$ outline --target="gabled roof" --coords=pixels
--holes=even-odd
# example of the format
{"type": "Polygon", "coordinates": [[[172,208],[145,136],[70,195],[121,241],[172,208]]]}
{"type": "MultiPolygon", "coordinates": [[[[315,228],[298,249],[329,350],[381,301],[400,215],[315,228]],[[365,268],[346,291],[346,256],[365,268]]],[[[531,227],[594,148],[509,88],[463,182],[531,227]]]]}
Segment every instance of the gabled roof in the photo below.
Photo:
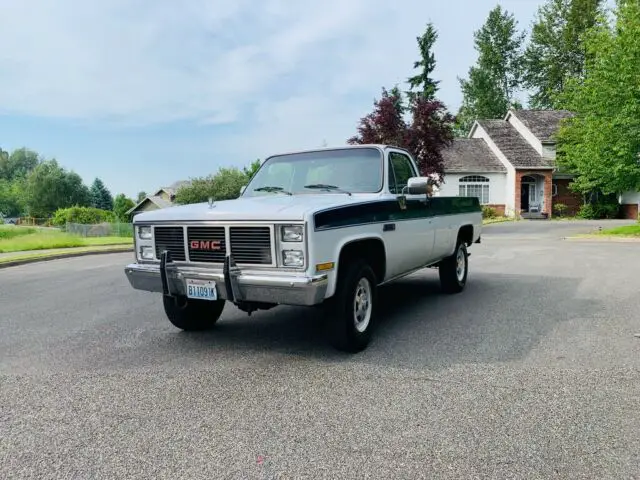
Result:
{"type": "Polygon", "coordinates": [[[508,113],[513,115],[518,119],[543,143],[555,141],[553,138],[559,129],[561,121],[566,118],[572,117],[573,113],[567,110],[513,110],[508,113]]]}
{"type": "Polygon", "coordinates": [[[167,208],[173,206],[173,203],[170,202],[159,196],[147,196],[132,208],[125,213],[129,214],[133,212],[146,202],[150,202],[153,203],[160,208],[167,208]]]}
{"type": "Polygon", "coordinates": [[[539,168],[543,167],[552,168],[554,165],[553,160],[542,157],[518,132],[510,123],[505,120],[477,120],[477,124],[481,126],[498,148],[515,168],[539,168]]]}
{"type": "Polygon", "coordinates": [[[489,147],[483,139],[477,138],[455,138],[451,146],[442,151],[444,170],[446,172],[506,172],[506,168],[489,147]]]}

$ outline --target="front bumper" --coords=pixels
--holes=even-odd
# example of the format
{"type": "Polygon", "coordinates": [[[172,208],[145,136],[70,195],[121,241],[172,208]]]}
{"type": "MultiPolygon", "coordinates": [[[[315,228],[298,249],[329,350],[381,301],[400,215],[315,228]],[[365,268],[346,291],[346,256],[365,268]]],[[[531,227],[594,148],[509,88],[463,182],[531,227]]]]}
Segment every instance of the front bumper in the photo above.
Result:
{"type": "Polygon", "coordinates": [[[256,302],[274,304],[309,306],[321,303],[324,299],[328,284],[327,274],[312,276],[271,273],[260,271],[243,271],[237,267],[223,269],[177,265],[173,263],[149,264],[132,263],[125,267],[125,273],[132,287],[138,290],[176,295],[186,295],[186,279],[207,280],[216,282],[218,298],[236,302],[256,302]],[[166,286],[163,277],[162,271],[166,272],[166,286]]]}

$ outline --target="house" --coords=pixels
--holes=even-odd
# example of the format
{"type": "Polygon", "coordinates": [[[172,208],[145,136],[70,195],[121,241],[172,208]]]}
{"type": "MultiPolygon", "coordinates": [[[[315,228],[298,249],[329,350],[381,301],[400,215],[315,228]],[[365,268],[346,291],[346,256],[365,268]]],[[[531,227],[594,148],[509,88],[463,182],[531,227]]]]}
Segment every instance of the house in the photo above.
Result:
{"type": "Polygon", "coordinates": [[[178,189],[184,185],[188,185],[189,181],[178,181],[168,187],[162,187],[152,194],[144,198],[135,206],[126,212],[129,215],[133,216],[137,213],[171,207],[175,204],[175,196],[178,189]]]}
{"type": "MultiPolygon", "coordinates": [[[[453,145],[443,151],[444,169],[444,181],[440,188],[440,194],[447,196],[477,196],[482,204],[493,208],[501,215],[529,218],[548,218],[552,216],[554,204],[566,204],[568,214],[575,214],[583,203],[581,197],[570,190],[569,186],[574,176],[556,167],[556,143],[554,139],[562,120],[571,116],[571,112],[564,110],[512,110],[502,119],[476,120],[467,138],[454,139],[453,145]]],[[[637,218],[640,193],[628,192],[619,196],[625,218],[637,218]]]]}

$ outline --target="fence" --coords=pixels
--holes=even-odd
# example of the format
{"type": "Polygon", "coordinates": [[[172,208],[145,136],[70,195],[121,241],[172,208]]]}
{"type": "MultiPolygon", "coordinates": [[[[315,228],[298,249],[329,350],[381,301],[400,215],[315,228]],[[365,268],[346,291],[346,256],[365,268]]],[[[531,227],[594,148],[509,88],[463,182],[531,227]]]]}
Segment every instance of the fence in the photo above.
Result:
{"type": "Polygon", "coordinates": [[[106,223],[94,224],[87,224],[67,223],[64,228],[67,233],[84,237],[133,237],[133,226],[129,223],[106,223]]]}

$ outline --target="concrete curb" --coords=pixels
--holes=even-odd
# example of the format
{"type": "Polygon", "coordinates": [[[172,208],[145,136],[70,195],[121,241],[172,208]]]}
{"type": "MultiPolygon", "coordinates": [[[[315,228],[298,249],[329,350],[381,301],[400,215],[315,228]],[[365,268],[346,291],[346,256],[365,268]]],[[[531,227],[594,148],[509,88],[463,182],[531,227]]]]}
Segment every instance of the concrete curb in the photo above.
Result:
{"type": "Polygon", "coordinates": [[[0,269],[10,267],[23,265],[25,264],[41,262],[60,259],[102,254],[124,253],[133,251],[133,247],[126,247],[128,248],[112,249],[107,249],[88,251],[63,253],[50,255],[39,257],[11,260],[0,263],[0,269]]]}
{"type": "Polygon", "coordinates": [[[598,242],[607,243],[640,243],[640,238],[634,237],[603,236],[587,236],[583,237],[563,237],[562,240],[573,241],[591,242],[600,243],[598,242]]]}

